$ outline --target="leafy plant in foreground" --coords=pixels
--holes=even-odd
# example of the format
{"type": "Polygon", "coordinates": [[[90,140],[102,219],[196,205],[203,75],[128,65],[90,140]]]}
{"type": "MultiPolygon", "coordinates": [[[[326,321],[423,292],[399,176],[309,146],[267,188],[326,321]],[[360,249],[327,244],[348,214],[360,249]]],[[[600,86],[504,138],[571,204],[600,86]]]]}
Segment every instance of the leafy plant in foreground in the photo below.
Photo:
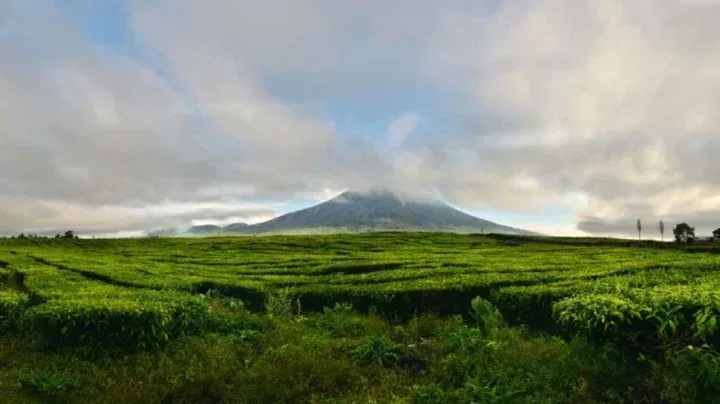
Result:
{"type": "Polygon", "coordinates": [[[392,366],[398,364],[405,354],[405,346],[395,343],[386,336],[372,336],[364,339],[362,343],[350,353],[352,360],[359,364],[368,365],[392,366]]]}
{"type": "Polygon", "coordinates": [[[490,302],[478,296],[472,299],[471,304],[470,316],[474,319],[479,328],[487,332],[491,332],[498,329],[503,325],[504,321],[503,317],[499,310],[490,302]]]}
{"type": "Polygon", "coordinates": [[[34,392],[49,395],[51,395],[72,390],[78,386],[77,380],[65,377],[62,375],[52,372],[40,372],[21,379],[20,383],[23,388],[34,392]]]}
{"type": "Polygon", "coordinates": [[[301,311],[301,304],[299,298],[293,295],[293,294],[289,288],[282,288],[269,292],[267,295],[265,306],[266,312],[270,317],[279,318],[289,318],[295,315],[299,315],[301,311]]]}

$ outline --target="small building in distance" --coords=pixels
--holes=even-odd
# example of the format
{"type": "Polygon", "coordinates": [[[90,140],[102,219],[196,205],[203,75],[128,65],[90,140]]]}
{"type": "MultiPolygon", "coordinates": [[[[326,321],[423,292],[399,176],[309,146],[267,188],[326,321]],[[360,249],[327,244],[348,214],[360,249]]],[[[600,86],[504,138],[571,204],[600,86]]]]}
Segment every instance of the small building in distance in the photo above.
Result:
{"type": "Polygon", "coordinates": [[[690,243],[701,243],[707,245],[712,245],[713,243],[717,243],[719,240],[713,237],[706,237],[690,236],[687,241],[690,243]]]}

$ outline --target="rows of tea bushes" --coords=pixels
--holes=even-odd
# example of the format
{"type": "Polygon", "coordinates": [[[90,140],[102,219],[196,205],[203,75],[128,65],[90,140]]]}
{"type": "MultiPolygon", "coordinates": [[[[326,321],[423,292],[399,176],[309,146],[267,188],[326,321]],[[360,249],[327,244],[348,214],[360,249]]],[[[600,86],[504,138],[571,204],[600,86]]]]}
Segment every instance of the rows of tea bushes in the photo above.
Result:
{"type": "Polygon", "coordinates": [[[446,314],[465,314],[468,300],[480,295],[496,303],[510,323],[527,323],[546,330],[584,333],[593,338],[614,338],[625,335],[655,343],[666,336],[684,340],[690,338],[712,340],[717,333],[714,290],[720,283],[720,256],[712,254],[692,254],[672,249],[640,248],[595,239],[584,244],[556,243],[546,239],[437,234],[390,233],[379,234],[240,238],[93,240],[0,240],[0,309],[0,322],[6,330],[26,333],[55,345],[99,344],[151,346],[185,333],[201,332],[211,320],[209,305],[197,296],[210,291],[243,300],[250,309],[262,310],[268,292],[287,287],[300,301],[304,310],[319,310],[344,301],[361,310],[375,310],[394,316],[409,317],[418,312],[434,311],[446,314]]]}
{"type": "Polygon", "coordinates": [[[175,336],[203,331],[209,320],[209,306],[196,295],[170,290],[163,291],[119,286],[88,278],[72,271],[64,270],[38,262],[27,256],[18,255],[10,257],[12,277],[22,279],[22,288],[5,281],[0,294],[0,331],[37,339],[50,346],[69,346],[88,345],[141,348],[160,345],[175,336]]]}
{"type": "Polygon", "coordinates": [[[719,283],[708,282],[694,285],[677,285],[628,290],[618,293],[596,294],[584,294],[564,299],[553,306],[554,316],[561,324],[580,331],[591,339],[624,341],[628,340],[636,346],[650,348],[672,344],[709,342],[716,343],[720,327],[720,296],[719,283]]]}
{"type": "Polygon", "coordinates": [[[50,344],[67,346],[92,345],[118,347],[135,347],[144,348],[158,346],[177,336],[202,332],[208,325],[210,310],[208,305],[197,297],[152,291],[133,294],[118,293],[111,296],[101,296],[84,294],[75,298],[53,299],[29,309],[24,313],[23,324],[26,330],[50,344]]]}

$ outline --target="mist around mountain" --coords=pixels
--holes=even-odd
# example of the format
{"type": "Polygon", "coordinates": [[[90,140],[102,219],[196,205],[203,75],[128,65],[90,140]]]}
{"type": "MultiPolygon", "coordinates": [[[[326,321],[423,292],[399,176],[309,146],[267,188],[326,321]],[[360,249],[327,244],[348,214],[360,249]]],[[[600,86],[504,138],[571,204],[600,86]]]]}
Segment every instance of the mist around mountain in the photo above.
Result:
{"type": "Polygon", "coordinates": [[[427,198],[405,197],[400,194],[385,190],[375,190],[366,192],[347,191],[334,198],[311,207],[286,214],[265,222],[252,225],[237,223],[222,227],[213,225],[194,226],[184,231],[177,229],[169,229],[151,234],[158,236],[189,235],[199,236],[210,235],[254,234],[299,234],[378,231],[440,231],[466,233],[491,233],[532,235],[536,233],[499,224],[464,213],[438,200],[427,198]]]}

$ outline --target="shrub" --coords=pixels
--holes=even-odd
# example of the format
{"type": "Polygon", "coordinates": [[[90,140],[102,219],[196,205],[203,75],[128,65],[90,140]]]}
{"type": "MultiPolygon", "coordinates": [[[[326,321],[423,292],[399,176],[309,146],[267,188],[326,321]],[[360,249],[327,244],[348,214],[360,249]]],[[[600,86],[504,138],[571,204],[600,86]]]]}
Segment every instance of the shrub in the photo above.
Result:
{"type": "Polygon", "coordinates": [[[446,393],[439,384],[433,383],[421,386],[415,389],[413,393],[412,400],[412,404],[446,404],[453,401],[448,399],[449,394],[446,393]]]}
{"type": "Polygon", "coordinates": [[[472,298],[470,315],[476,322],[477,326],[481,329],[487,332],[491,332],[500,328],[504,323],[503,317],[499,310],[490,302],[478,296],[473,299],[472,298]]]}
{"type": "Polygon", "coordinates": [[[53,300],[30,309],[26,313],[24,320],[25,327],[50,346],[61,345],[93,345],[106,348],[146,348],[159,347],[172,338],[182,335],[198,333],[206,329],[210,315],[209,306],[195,298],[160,299],[152,301],[141,301],[139,296],[134,299],[126,296],[121,298],[65,300],[53,300]]]}
{"type": "Polygon", "coordinates": [[[461,395],[465,396],[468,402],[476,403],[501,404],[511,402],[521,402],[526,400],[516,401],[510,401],[514,398],[523,393],[525,389],[521,389],[511,390],[501,384],[491,381],[487,381],[479,379],[472,379],[467,381],[461,390],[461,395]]]}
{"type": "Polygon", "coordinates": [[[206,331],[226,334],[239,332],[247,330],[258,331],[262,330],[263,323],[260,317],[252,314],[236,315],[230,315],[212,312],[210,315],[206,329],[206,331]]]}
{"type": "Polygon", "coordinates": [[[267,293],[265,307],[266,311],[269,316],[275,318],[289,318],[301,312],[301,306],[299,298],[295,297],[289,288],[281,288],[267,293]]]}
{"type": "Polygon", "coordinates": [[[40,372],[35,374],[25,377],[20,380],[20,385],[25,389],[37,393],[48,395],[53,395],[71,390],[77,387],[78,383],[77,380],[65,377],[57,373],[51,372],[40,372]]]}
{"type": "Polygon", "coordinates": [[[317,344],[307,335],[297,335],[302,330],[308,330],[298,324],[294,334],[288,335],[291,340],[283,338],[275,342],[282,344],[278,347],[267,348],[261,355],[250,362],[245,368],[241,368],[230,380],[236,388],[233,396],[225,398],[222,402],[279,403],[326,402],[317,398],[323,397],[328,399],[335,395],[347,394],[355,386],[362,385],[362,376],[346,356],[333,355],[329,347],[317,344]]]}
{"type": "Polygon", "coordinates": [[[466,325],[461,325],[446,337],[444,341],[445,348],[452,352],[473,352],[485,345],[487,343],[483,331],[477,328],[469,327],[466,325]]]}
{"type": "Polygon", "coordinates": [[[6,290],[0,290],[0,332],[16,328],[22,314],[29,302],[29,297],[25,294],[16,291],[11,289],[6,290]]]}
{"type": "Polygon", "coordinates": [[[358,347],[351,352],[351,359],[358,364],[367,365],[392,366],[399,363],[406,353],[405,346],[395,343],[386,336],[371,336],[364,339],[358,347]]]}
{"type": "Polygon", "coordinates": [[[679,353],[680,359],[687,363],[693,379],[699,382],[700,386],[707,388],[712,388],[716,389],[720,388],[720,354],[708,345],[704,344],[698,347],[690,345],[684,349],[679,353]]]}

